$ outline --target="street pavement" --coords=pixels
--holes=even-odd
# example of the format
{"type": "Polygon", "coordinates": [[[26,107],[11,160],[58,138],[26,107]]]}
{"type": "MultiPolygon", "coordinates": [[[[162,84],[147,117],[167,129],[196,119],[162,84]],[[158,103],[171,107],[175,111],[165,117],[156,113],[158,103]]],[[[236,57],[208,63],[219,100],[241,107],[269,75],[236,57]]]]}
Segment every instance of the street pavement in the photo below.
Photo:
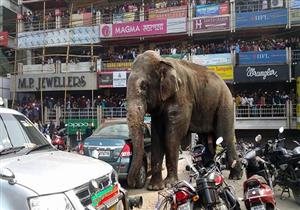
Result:
{"type": "MultiPolygon", "coordinates": [[[[154,191],[148,191],[145,186],[145,188],[141,189],[128,189],[125,184],[125,188],[127,188],[130,196],[143,196],[144,205],[143,205],[142,209],[145,210],[153,210],[158,199],[158,192],[154,191]]],[[[300,206],[296,204],[296,203],[293,198],[292,191],[291,193],[291,197],[289,198],[287,194],[284,195],[285,199],[281,201],[280,196],[281,192],[279,188],[275,188],[276,199],[277,203],[277,209],[280,210],[299,210],[300,206]]],[[[179,172],[179,179],[183,179],[188,180],[188,174],[185,169],[185,167],[187,163],[185,158],[188,158],[188,155],[185,151],[184,154],[180,155],[179,166],[178,164],[179,172]]],[[[241,199],[243,198],[243,182],[246,178],[244,176],[242,180],[227,180],[226,178],[227,183],[235,188],[237,196],[241,199]]],[[[245,210],[246,209],[244,205],[243,201],[240,201],[241,206],[243,210],[245,210]]],[[[224,171],[224,174],[227,179],[229,173],[228,171],[224,171]]],[[[165,166],[163,172],[164,178],[166,175],[166,171],[165,166]]]]}

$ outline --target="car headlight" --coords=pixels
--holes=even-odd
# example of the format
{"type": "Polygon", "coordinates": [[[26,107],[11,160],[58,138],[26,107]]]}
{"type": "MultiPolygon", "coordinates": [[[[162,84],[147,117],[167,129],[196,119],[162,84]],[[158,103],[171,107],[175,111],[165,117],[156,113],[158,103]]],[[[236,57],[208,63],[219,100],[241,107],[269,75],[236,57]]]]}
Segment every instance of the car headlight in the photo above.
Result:
{"type": "Polygon", "coordinates": [[[62,210],[60,209],[67,210],[74,210],[74,209],[68,198],[63,194],[54,194],[52,195],[42,196],[30,198],[29,201],[29,205],[31,210],[40,210],[44,209],[51,210],[62,210]]]}
{"type": "Polygon", "coordinates": [[[110,175],[111,182],[113,183],[113,184],[118,182],[118,175],[116,171],[114,169],[110,175]]]}

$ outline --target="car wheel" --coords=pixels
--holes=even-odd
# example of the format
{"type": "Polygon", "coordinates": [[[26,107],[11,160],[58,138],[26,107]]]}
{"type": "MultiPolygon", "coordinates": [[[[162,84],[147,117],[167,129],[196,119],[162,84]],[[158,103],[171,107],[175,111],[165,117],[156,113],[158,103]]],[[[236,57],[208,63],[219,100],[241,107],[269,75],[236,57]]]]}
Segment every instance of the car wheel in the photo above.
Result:
{"type": "Polygon", "coordinates": [[[140,169],[139,173],[136,179],[136,188],[143,188],[145,184],[147,176],[147,174],[145,165],[143,165],[140,169]]]}

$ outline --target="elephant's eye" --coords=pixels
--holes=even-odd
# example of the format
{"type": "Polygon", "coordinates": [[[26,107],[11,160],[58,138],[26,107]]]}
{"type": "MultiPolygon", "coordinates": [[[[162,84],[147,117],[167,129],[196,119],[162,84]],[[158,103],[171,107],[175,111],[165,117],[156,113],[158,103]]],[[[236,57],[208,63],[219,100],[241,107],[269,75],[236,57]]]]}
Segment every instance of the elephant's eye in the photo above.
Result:
{"type": "Polygon", "coordinates": [[[147,85],[145,81],[143,81],[140,83],[140,87],[142,91],[146,91],[147,89],[147,85]]]}

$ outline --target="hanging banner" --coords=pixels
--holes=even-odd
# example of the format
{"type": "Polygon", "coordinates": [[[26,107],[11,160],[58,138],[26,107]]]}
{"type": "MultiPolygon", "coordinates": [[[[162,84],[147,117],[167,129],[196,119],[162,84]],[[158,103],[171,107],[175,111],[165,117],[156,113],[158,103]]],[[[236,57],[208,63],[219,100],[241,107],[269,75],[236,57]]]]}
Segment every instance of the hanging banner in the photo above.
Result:
{"type": "Polygon", "coordinates": [[[2,46],[6,47],[8,44],[8,32],[0,32],[0,46],[2,46]]]}
{"type": "Polygon", "coordinates": [[[127,76],[125,71],[115,71],[117,72],[113,72],[113,87],[126,87],[127,85],[127,76]]]}
{"type": "Polygon", "coordinates": [[[228,3],[225,3],[221,4],[214,4],[200,5],[196,5],[195,11],[195,15],[196,17],[203,16],[220,15],[229,14],[229,5],[228,3]]]}
{"type": "Polygon", "coordinates": [[[288,21],[288,13],[287,9],[275,9],[271,10],[267,10],[254,12],[250,12],[236,13],[236,28],[247,28],[252,27],[267,26],[282,25],[286,25],[288,21]]]}
{"type": "MultiPolygon", "coordinates": [[[[103,71],[98,73],[98,88],[112,88],[114,87],[114,72],[110,71],[103,71]]],[[[130,72],[128,71],[119,71],[121,72],[125,72],[126,76],[126,80],[127,82],[130,72]]],[[[124,75],[121,75],[122,80],[124,77],[124,75]]],[[[116,78],[119,76],[117,75],[115,77],[116,78]]],[[[116,82],[115,80],[115,84],[119,82],[116,82]]],[[[124,85],[124,81],[123,79],[123,83],[124,85]]]]}
{"type": "Polygon", "coordinates": [[[282,64],[287,62],[287,54],[286,50],[271,50],[269,51],[260,51],[240,52],[239,55],[239,65],[247,65],[266,64],[282,64]]]}
{"type": "Polygon", "coordinates": [[[242,83],[261,82],[272,82],[289,81],[289,66],[287,65],[261,65],[259,66],[239,66],[234,69],[234,81],[237,83],[242,83]]]}
{"type": "Polygon", "coordinates": [[[193,18],[193,33],[198,33],[211,31],[211,32],[215,31],[219,31],[230,30],[230,15],[224,15],[220,16],[216,16],[204,17],[193,18]]]}
{"type": "Polygon", "coordinates": [[[228,64],[232,65],[231,53],[225,53],[223,54],[215,54],[197,55],[192,55],[192,62],[200,65],[207,66],[225,65],[228,64]]]}
{"type": "Polygon", "coordinates": [[[182,5],[184,6],[178,6],[162,8],[154,9],[149,9],[149,20],[167,19],[170,18],[178,18],[182,17],[187,18],[187,5],[182,5]]]}
{"type": "Polygon", "coordinates": [[[220,66],[208,66],[207,68],[214,71],[224,80],[229,81],[233,80],[233,66],[231,65],[222,65],[220,66]]]}
{"type": "Polygon", "coordinates": [[[186,20],[188,20],[184,17],[180,18],[177,18],[167,19],[167,32],[168,34],[175,33],[179,33],[186,32],[187,30],[187,24],[186,20]]]}
{"type": "MultiPolygon", "coordinates": [[[[98,126],[97,118],[82,118],[80,119],[66,119],[66,122],[68,135],[75,135],[79,127],[83,135],[87,134],[86,133],[86,128],[88,127],[89,123],[93,123],[92,124],[96,130],[98,126]]],[[[84,116],[84,114],[85,110],[83,110],[81,114],[84,116]]],[[[86,109],[87,117],[88,117],[88,112],[86,109]]]]}
{"type": "Polygon", "coordinates": [[[300,0],[291,0],[290,5],[291,8],[295,9],[296,8],[300,9],[300,0]]]}

